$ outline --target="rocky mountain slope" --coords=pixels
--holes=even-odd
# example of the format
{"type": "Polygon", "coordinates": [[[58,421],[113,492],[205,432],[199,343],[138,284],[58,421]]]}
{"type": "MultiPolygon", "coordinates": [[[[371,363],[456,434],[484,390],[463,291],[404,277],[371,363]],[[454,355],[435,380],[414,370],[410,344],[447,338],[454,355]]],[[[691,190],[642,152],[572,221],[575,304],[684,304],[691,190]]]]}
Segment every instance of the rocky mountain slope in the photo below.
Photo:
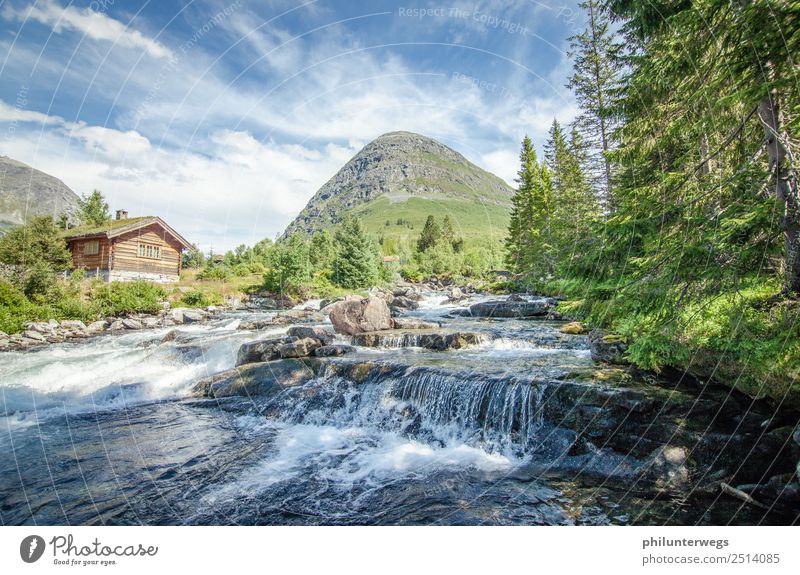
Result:
{"type": "Polygon", "coordinates": [[[5,229],[20,224],[37,215],[49,215],[57,218],[63,213],[73,214],[77,212],[79,196],[60,180],[28,165],[4,156],[0,156],[0,234],[5,229]]]}
{"type": "Polygon", "coordinates": [[[513,189],[498,177],[474,165],[460,154],[435,140],[411,132],[391,132],[381,136],[366,146],[320,189],[286,230],[287,235],[300,231],[308,233],[334,225],[349,213],[359,216],[368,232],[386,237],[414,237],[419,234],[429,213],[439,217],[449,214],[458,234],[467,237],[502,237],[506,229],[513,189]]]}

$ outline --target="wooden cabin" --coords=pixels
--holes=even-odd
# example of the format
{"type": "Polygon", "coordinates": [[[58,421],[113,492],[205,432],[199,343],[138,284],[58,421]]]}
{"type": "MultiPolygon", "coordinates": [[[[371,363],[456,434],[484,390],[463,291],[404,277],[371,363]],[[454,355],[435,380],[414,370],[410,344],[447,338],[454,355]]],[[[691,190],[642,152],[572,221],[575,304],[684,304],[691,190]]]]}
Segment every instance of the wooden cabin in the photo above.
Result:
{"type": "Polygon", "coordinates": [[[85,268],[88,275],[94,275],[108,281],[130,281],[139,279],[162,283],[179,281],[182,262],[182,252],[191,246],[184,238],[158,217],[147,217],[127,218],[127,212],[119,210],[116,219],[99,226],[83,226],[66,231],[65,237],[72,255],[73,269],[85,268]]]}

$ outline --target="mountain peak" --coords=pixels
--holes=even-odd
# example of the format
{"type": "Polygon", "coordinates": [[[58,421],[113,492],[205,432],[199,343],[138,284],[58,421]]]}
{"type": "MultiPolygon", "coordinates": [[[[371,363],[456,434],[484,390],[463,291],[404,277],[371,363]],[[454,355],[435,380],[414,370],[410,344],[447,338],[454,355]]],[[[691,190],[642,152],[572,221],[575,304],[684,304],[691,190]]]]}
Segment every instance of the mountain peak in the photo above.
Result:
{"type": "MultiPolygon", "coordinates": [[[[441,211],[442,201],[470,205],[458,207],[462,212],[483,209],[488,205],[507,213],[513,191],[504,181],[474,165],[456,151],[429,137],[408,131],[395,131],[383,134],[365,146],[318,191],[298,216],[287,228],[285,235],[300,232],[308,233],[337,224],[348,213],[363,215],[367,210],[377,217],[387,216],[380,223],[391,222],[392,213],[403,210],[408,211],[409,203],[416,209],[427,203],[440,203],[440,207],[430,206],[432,213],[441,211]],[[391,213],[373,214],[376,202],[390,209],[391,213]]],[[[395,219],[410,219],[404,216],[395,219]]]]}

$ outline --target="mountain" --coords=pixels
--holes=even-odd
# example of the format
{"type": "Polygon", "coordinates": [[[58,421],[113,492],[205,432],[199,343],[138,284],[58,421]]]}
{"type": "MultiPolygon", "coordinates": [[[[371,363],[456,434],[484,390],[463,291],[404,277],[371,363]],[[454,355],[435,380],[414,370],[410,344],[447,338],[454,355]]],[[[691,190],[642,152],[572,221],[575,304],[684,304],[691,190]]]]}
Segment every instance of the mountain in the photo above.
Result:
{"type": "Polygon", "coordinates": [[[75,214],[78,210],[79,197],[60,180],[28,165],[4,156],[0,156],[0,233],[10,227],[24,223],[32,217],[39,215],[48,215],[58,218],[62,213],[75,214]]]}
{"type": "Polygon", "coordinates": [[[418,236],[429,213],[439,218],[449,214],[457,234],[463,237],[497,240],[504,236],[507,228],[513,189],[498,177],[476,166],[454,150],[430,138],[417,134],[403,131],[384,134],[367,145],[321,187],[286,230],[285,235],[300,232],[310,233],[337,224],[347,213],[358,216],[369,233],[383,238],[414,239],[418,236]]]}

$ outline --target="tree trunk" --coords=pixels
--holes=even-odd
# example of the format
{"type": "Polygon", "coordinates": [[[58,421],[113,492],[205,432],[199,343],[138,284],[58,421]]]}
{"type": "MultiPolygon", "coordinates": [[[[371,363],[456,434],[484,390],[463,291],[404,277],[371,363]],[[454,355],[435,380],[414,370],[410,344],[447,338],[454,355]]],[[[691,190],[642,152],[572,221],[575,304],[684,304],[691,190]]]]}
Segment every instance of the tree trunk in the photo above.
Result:
{"type": "Polygon", "coordinates": [[[788,152],[785,146],[789,140],[784,128],[777,91],[773,90],[759,102],[758,116],[763,126],[769,161],[769,169],[773,173],[776,199],[780,204],[783,211],[782,224],[785,248],[785,291],[800,294],[800,198],[798,198],[797,178],[794,166],[785,166],[788,152]]]}

